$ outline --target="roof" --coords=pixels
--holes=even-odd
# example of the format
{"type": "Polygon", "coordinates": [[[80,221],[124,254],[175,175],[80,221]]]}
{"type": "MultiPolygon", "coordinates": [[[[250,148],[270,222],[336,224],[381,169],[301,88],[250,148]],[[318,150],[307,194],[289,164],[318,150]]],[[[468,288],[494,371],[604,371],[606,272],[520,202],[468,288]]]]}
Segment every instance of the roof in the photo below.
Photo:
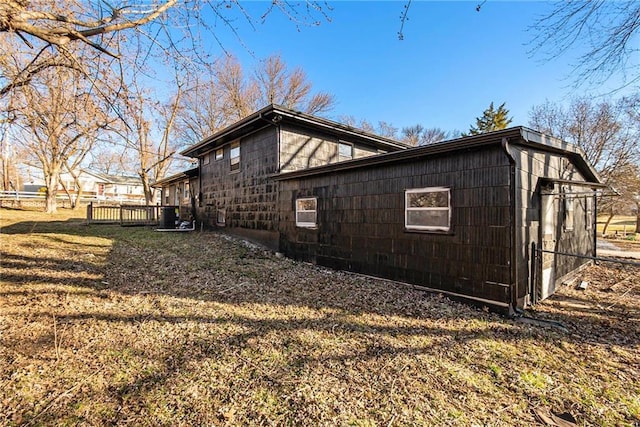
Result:
{"type": "Polygon", "coordinates": [[[97,181],[109,184],[131,185],[136,186],[141,186],[142,182],[141,177],[137,176],[115,175],[98,172],[86,169],[82,169],[81,172],[94,177],[97,178],[97,181]]]}
{"type": "Polygon", "coordinates": [[[480,147],[501,144],[504,138],[510,144],[528,146],[555,153],[566,155],[576,166],[588,182],[601,183],[600,177],[591,164],[587,161],[584,151],[578,147],[556,138],[541,133],[525,127],[520,126],[473,136],[468,136],[386,154],[382,154],[306,169],[274,175],[273,178],[277,180],[284,180],[333,172],[415,159],[421,157],[445,154],[472,149],[480,147]]]}
{"type": "Polygon", "coordinates": [[[184,180],[193,177],[197,177],[199,172],[199,168],[197,167],[195,168],[189,169],[172,175],[156,181],[151,184],[152,187],[161,187],[168,184],[184,180]]]}
{"type": "Polygon", "coordinates": [[[390,151],[404,150],[411,146],[389,138],[376,135],[357,128],[289,109],[275,104],[272,104],[227,127],[182,151],[180,154],[191,157],[197,157],[209,151],[226,143],[247,135],[261,129],[282,124],[291,124],[313,130],[320,130],[340,138],[348,138],[353,142],[360,142],[390,151]]]}

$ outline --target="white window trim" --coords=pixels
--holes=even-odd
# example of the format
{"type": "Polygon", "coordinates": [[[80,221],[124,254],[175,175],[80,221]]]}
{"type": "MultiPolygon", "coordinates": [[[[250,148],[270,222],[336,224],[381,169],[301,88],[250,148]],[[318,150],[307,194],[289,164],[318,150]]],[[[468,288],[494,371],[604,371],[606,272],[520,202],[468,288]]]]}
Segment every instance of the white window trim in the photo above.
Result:
{"type": "Polygon", "coordinates": [[[318,206],[317,201],[317,197],[305,197],[303,198],[297,198],[295,202],[295,218],[297,227],[306,228],[317,228],[317,208],[318,206]],[[312,222],[306,222],[298,221],[298,214],[307,212],[313,212],[316,218],[316,222],[310,223],[312,222]],[[308,200],[313,200],[315,204],[315,210],[298,210],[298,201],[306,201],[308,200]]]}
{"type": "Polygon", "coordinates": [[[425,231],[444,232],[449,232],[451,229],[451,218],[452,214],[451,197],[451,189],[448,187],[425,187],[427,188],[407,189],[405,191],[405,230],[425,231]],[[408,222],[408,213],[411,211],[422,211],[420,210],[437,211],[448,211],[448,227],[410,224],[408,222]],[[448,207],[408,207],[408,195],[414,193],[443,192],[447,191],[448,207]]]}

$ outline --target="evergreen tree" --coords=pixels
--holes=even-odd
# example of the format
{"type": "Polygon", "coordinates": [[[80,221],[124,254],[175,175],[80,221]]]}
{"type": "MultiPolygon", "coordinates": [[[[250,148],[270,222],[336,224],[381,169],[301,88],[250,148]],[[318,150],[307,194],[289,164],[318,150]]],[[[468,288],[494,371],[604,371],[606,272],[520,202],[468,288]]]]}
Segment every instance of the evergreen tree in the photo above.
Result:
{"type": "Polygon", "coordinates": [[[490,106],[484,110],[482,117],[476,117],[476,125],[471,127],[469,131],[469,135],[476,135],[498,130],[504,129],[511,123],[512,119],[508,117],[509,112],[505,107],[505,103],[502,103],[496,111],[493,102],[491,102],[490,106]]]}

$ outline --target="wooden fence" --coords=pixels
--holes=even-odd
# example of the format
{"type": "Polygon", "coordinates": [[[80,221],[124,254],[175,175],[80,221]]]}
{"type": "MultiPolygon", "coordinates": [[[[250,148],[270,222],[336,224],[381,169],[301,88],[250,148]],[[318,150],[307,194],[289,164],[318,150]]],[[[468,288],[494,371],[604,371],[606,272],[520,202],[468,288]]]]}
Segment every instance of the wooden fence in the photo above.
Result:
{"type": "Polygon", "coordinates": [[[123,226],[148,225],[159,225],[162,210],[167,209],[176,209],[176,206],[142,205],[121,205],[115,206],[95,205],[90,202],[87,206],[87,222],[90,224],[119,224],[123,226]]]}

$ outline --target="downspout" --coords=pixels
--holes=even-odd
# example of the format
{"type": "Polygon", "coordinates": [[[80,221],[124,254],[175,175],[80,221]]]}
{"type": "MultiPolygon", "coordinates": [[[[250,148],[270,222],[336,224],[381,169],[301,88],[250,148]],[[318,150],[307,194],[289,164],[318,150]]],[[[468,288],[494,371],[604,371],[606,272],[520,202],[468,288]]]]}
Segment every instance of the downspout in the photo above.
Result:
{"type": "Polygon", "coordinates": [[[516,204],[517,197],[516,178],[516,160],[511,153],[507,138],[503,137],[501,141],[501,145],[510,163],[509,183],[510,199],[510,211],[511,221],[510,226],[511,230],[510,247],[510,281],[509,288],[511,304],[510,314],[517,313],[517,269],[516,250],[515,246],[517,241],[516,213],[517,215],[516,204]]]}

